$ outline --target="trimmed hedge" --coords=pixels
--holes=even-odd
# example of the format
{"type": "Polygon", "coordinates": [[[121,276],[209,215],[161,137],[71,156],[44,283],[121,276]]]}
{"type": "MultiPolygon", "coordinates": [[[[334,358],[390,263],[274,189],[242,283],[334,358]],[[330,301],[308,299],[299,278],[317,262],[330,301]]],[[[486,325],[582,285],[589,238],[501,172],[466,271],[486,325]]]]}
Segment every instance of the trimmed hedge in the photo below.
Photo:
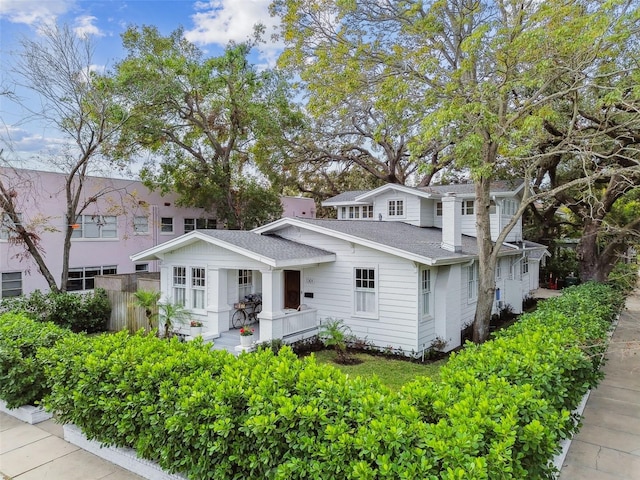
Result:
{"type": "Polygon", "coordinates": [[[110,317],[111,307],[105,289],[96,288],[92,293],[51,293],[44,294],[38,290],[35,291],[28,296],[11,297],[0,301],[0,313],[10,312],[24,314],[35,320],[42,321],[49,321],[61,327],[68,328],[74,332],[80,332],[93,333],[106,331],[108,321],[110,317]]]}
{"type": "Polygon", "coordinates": [[[45,379],[43,366],[36,356],[38,348],[53,346],[58,340],[70,336],[71,332],[48,322],[44,323],[33,321],[24,315],[16,314],[5,314],[0,317],[0,398],[6,401],[9,408],[16,408],[24,405],[37,404],[48,392],[45,379]]]}
{"type": "Polygon", "coordinates": [[[79,425],[88,437],[104,443],[135,448],[140,456],[157,462],[168,471],[181,472],[194,479],[387,478],[426,479],[553,478],[554,472],[550,462],[558,450],[559,440],[568,436],[577,426],[570,413],[586,390],[601,378],[597,371],[607,332],[621,300],[610,288],[588,284],[568,289],[561,299],[541,303],[539,310],[483,345],[471,345],[451,358],[441,372],[439,383],[424,378],[407,385],[398,393],[391,392],[376,380],[349,379],[331,366],[317,364],[313,356],[299,360],[287,346],[276,355],[268,350],[237,357],[222,351],[212,351],[199,340],[185,344],[127,332],[91,338],[75,336],[60,340],[53,348],[39,350],[38,359],[45,364],[51,391],[44,404],[63,420],[79,425]]]}

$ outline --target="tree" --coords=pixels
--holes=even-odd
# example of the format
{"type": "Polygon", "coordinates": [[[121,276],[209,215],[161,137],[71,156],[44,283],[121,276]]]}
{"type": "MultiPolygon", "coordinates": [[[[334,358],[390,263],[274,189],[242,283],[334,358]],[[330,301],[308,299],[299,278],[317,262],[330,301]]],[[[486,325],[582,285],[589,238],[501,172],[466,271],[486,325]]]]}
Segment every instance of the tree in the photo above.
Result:
{"type": "Polygon", "coordinates": [[[150,187],[179,192],[181,204],[215,209],[219,223],[231,229],[252,227],[281,214],[277,190],[278,170],[287,154],[287,139],[302,127],[302,115],[290,104],[287,84],[281,76],[270,70],[259,72],[248,62],[251,44],[229,45],[220,57],[207,58],[177,30],[167,37],[161,36],[155,27],[129,28],[122,37],[128,53],[127,58],[117,65],[118,79],[126,98],[125,103],[134,107],[135,121],[128,130],[128,136],[153,153],[162,155],[159,166],[149,163],[142,176],[150,187]]]}
{"type": "MultiPolygon", "coordinates": [[[[114,85],[109,77],[99,75],[92,71],[92,43],[88,37],[77,38],[68,26],[42,26],[39,40],[22,39],[16,62],[12,70],[16,83],[38,95],[41,109],[35,110],[25,103],[21,104],[37,121],[53,127],[64,135],[66,143],[61,152],[51,157],[50,162],[58,170],[62,169],[66,177],[64,189],[66,199],[62,274],[59,286],[47,267],[44,254],[38,241],[38,231],[28,229],[18,221],[16,205],[20,200],[17,196],[17,190],[7,181],[8,177],[0,178],[2,209],[9,215],[15,235],[12,241],[22,244],[31,256],[46,279],[52,291],[65,291],[68,277],[72,233],[77,216],[96,200],[96,194],[83,200],[83,190],[86,177],[106,162],[118,141],[122,154],[129,146],[120,140],[119,135],[128,118],[127,111],[116,104],[114,85]]],[[[103,190],[98,196],[109,193],[103,190]]]]}
{"type": "MultiPolygon", "coordinates": [[[[303,79],[312,78],[311,96],[320,94],[322,82],[327,85],[341,72],[351,82],[351,71],[364,71],[368,81],[385,85],[393,92],[417,92],[408,117],[415,118],[414,110],[422,119],[419,130],[408,147],[414,158],[434,145],[445,146],[458,169],[468,169],[475,185],[475,204],[479,265],[479,291],[474,324],[474,342],[488,339],[490,316],[494,298],[496,261],[501,245],[528,205],[539,199],[526,189],[524,201],[512,221],[492,240],[490,226],[491,180],[519,173],[528,183],[536,167],[566,145],[559,144],[543,153],[538,147],[546,137],[545,122],[557,118],[554,100],[572,95],[589,85],[597,85],[593,77],[602,74],[595,69],[598,59],[610,58],[619,51],[618,44],[632,41],[639,13],[635,2],[621,0],[608,2],[591,1],[475,0],[383,2],[373,0],[343,2],[276,0],[271,11],[283,20],[283,37],[288,44],[284,60],[296,64],[303,79]],[[374,71],[378,76],[366,75],[374,71]]],[[[401,105],[385,111],[400,112],[407,109],[401,105]]],[[[548,195],[560,193],[560,187],[548,195]]],[[[602,171],[593,174],[600,179],[602,171]]]]}

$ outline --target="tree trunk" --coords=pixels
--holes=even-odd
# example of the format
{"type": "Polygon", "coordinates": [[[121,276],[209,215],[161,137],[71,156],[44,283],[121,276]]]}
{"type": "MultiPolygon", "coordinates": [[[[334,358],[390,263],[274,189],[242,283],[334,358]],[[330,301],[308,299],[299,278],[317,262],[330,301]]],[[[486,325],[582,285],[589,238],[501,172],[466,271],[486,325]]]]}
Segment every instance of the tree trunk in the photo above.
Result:
{"type": "Polygon", "coordinates": [[[582,235],[577,246],[577,258],[579,262],[580,278],[581,282],[592,281],[604,281],[598,264],[599,262],[598,233],[599,229],[598,222],[591,220],[587,220],[583,226],[582,235]]]}
{"type": "Polygon", "coordinates": [[[493,245],[491,240],[490,217],[490,190],[491,178],[483,177],[475,183],[475,207],[478,253],[479,264],[478,273],[478,289],[477,302],[473,327],[473,341],[478,344],[487,340],[490,332],[489,327],[495,292],[495,273],[496,257],[493,253],[493,245]]]}

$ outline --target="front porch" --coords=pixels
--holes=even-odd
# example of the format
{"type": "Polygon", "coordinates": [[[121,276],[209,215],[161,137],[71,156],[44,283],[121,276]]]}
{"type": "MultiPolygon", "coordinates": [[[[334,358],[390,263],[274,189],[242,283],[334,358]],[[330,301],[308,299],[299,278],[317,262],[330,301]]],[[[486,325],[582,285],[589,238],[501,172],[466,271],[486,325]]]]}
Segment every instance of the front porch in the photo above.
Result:
{"type": "MultiPolygon", "coordinates": [[[[275,339],[281,339],[286,343],[291,343],[298,340],[310,337],[316,334],[319,323],[319,321],[316,309],[304,309],[300,310],[286,309],[279,315],[277,315],[270,319],[263,319],[258,316],[259,321],[246,327],[254,329],[253,342],[258,343],[265,343],[275,339]]],[[[220,336],[212,339],[214,350],[226,350],[236,355],[245,350],[251,350],[254,348],[246,349],[241,349],[240,329],[232,329],[220,333],[220,336]]]]}

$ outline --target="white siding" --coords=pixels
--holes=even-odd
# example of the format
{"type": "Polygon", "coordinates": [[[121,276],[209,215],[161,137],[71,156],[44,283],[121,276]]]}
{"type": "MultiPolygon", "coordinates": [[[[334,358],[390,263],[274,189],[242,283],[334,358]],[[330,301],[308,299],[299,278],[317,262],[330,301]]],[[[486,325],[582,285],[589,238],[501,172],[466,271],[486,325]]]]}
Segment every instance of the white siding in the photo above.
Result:
{"type": "Polygon", "coordinates": [[[415,225],[419,225],[420,219],[420,198],[413,195],[410,195],[391,190],[383,193],[374,198],[374,218],[376,221],[381,213],[382,219],[386,221],[401,221],[415,225]],[[388,202],[391,200],[402,200],[404,207],[404,216],[389,216],[388,211],[388,202]]]}
{"type": "Polygon", "coordinates": [[[303,302],[311,308],[316,308],[320,319],[324,320],[328,318],[343,320],[357,337],[366,339],[381,347],[392,346],[396,348],[402,348],[405,352],[418,351],[418,294],[418,269],[411,261],[400,259],[391,255],[313,232],[296,230],[291,228],[278,232],[281,236],[336,253],[336,262],[303,269],[302,288],[303,302]],[[376,268],[376,279],[378,310],[377,319],[354,315],[354,271],[356,267],[376,268]],[[305,293],[312,294],[313,298],[305,297],[305,293]]]}
{"type": "Polygon", "coordinates": [[[460,277],[462,280],[460,294],[460,311],[461,327],[471,324],[474,320],[477,301],[477,297],[471,300],[468,297],[468,279],[469,269],[462,265],[451,266],[454,268],[461,268],[460,277]]]}
{"type": "Polygon", "coordinates": [[[434,200],[430,199],[420,198],[420,227],[433,227],[435,224],[435,204],[434,200]]]}

